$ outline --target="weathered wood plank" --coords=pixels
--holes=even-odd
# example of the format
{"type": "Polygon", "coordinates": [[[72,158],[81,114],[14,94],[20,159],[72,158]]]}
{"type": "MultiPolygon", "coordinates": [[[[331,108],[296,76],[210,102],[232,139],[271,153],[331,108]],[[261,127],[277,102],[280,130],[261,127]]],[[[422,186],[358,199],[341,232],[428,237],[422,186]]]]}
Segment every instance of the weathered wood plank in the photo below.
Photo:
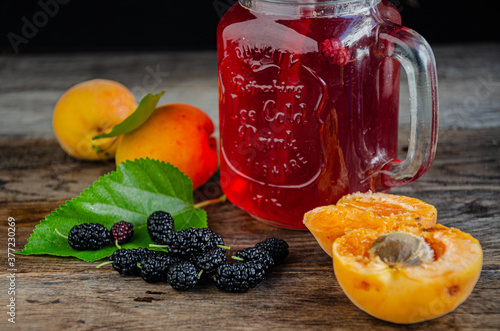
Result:
{"type": "Polygon", "coordinates": [[[20,141],[12,140],[0,140],[0,187],[2,191],[0,201],[8,202],[15,201],[37,201],[66,200],[79,194],[101,176],[114,169],[115,165],[113,160],[101,162],[86,162],[68,156],[59,146],[55,140],[40,140],[33,139],[20,141]]]}

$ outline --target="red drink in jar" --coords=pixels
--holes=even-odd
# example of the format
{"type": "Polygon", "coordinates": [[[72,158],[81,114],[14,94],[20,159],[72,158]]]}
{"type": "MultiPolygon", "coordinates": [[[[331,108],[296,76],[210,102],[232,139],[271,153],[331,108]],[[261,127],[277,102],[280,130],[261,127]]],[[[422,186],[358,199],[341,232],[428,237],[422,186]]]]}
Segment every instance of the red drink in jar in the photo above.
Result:
{"type": "Polygon", "coordinates": [[[427,170],[434,156],[437,125],[436,78],[432,53],[427,46],[428,62],[415,69],[410,64],[422,57],[416,45],[427,45],[423,39],[412,31],[401,27],[398,11],[385,1],[292,1],[276,3],[269,0],[249,0],[236,4],[223,17],[218,28],[218,57],[219,73],[221,185],[229,200],[264,222],[288,228],[303,229],[302,218],[304,213],[318,206],[335,203],[344,194],[360,191],[379,191],[415,180],[427,170]],[[430,92],[425,95],[410,81],[410,95],[418,96],[412,107],[412,121],[419,120],[425,127],[412,128],[413,144],[405,162],[396,161],[397,147],[400,64],[422,79],[416,84],[427,84],[430,92]]]}

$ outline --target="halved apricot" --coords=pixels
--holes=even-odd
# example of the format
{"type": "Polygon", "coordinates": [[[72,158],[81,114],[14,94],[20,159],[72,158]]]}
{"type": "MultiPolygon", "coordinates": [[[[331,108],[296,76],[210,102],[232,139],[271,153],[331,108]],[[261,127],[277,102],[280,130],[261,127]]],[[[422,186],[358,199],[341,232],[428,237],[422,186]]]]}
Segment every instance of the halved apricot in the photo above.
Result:
{"type": "Polygon", "coordinates": [[[396,232],[383,233],[385,231],[370,229],[360,229],[352,231],[336,240],[333,246],[333,266],[336,277],[343,291],[356,306],[375,317],[389,322],[405,324],[415,323],[435,318],[452,311],[470,295],[480,275],[483,254],[479,242],[470,235],[459,230],[438,225],[428,229],[401,226],[396,232]]]}
{"type": "Polygon", "coordinates": [[[435,207],[418,199],[406,196],[383,193],[371,193],[373,192],[361,193],[357,193],[349,194],[344,196],[338,201],[337,205],[362,211],[371,211],[374,215],[379,216],[395,217],[400,221],[410,224],[416,223],[426,228],[432,227],[436,223],[437,217],[437,212],[435,207]]]}
{"type": "Polygon", "coordinates": [[[324,206],[313,209],[304,215],[303,223],[309,229],[325,252],[332,257],[332,245],[335,240],[350,231],[361,228],[381,230],[385,232],[396,230],[401,226],[410,226],[428,228],[436,224],[437,212],[435,207],[418,199],[404,196],[382,193],[367,192],[350,194],[343,197],[334,205],[324,206]]]}

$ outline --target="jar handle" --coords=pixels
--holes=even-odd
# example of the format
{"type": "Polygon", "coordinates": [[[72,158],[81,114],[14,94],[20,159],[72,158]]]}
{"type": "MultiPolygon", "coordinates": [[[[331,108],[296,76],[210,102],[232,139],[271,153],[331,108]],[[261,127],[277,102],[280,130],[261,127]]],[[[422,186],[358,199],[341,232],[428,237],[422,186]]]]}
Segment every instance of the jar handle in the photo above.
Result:
{"type": "Polygon", "coordinates": [[[405,160],[394,160],[388,163],[382,170],[382,184],[387,187],[393,187],[410,183],[422,176],[429,168],[434,158],[436,150],[438,133],[438,96],[437,77],[435,60],[432,50],[426,40],[416,32],[408,28],[391,23],[383,24],[379,32],[380,44],[383,54],[399,61],[406,72],[408,79],[410,102],[410,132],[408,152],[405,160]]]}

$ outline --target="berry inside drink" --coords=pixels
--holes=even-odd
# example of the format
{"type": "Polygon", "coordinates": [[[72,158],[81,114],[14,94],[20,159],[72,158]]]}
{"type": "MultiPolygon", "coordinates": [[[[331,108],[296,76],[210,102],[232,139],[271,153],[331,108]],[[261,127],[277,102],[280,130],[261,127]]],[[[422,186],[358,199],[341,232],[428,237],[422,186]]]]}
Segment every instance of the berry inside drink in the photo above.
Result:
{"type": "Polygon", "coordinates": [[[340,197],[350,192],[388,189],[382,184],[380,170],[397,156],[398,106],[399,98],[399,63],[383,54],[387,48],[377,42],[377,24],[388,19],[399,23],[399,13],[383,0],[370,10],[378,15],[345,14],[321,16],[312,9],[308,12],[306,7],[296,14],[276,14],[247,9],[238,3],[228,11],[218,26],[218,57],[219,71],[221,186],[230,201],[266,223],[288,228],[304,229],[302,222],[304,213],[318,206],[335,203],[340,197]]]}

